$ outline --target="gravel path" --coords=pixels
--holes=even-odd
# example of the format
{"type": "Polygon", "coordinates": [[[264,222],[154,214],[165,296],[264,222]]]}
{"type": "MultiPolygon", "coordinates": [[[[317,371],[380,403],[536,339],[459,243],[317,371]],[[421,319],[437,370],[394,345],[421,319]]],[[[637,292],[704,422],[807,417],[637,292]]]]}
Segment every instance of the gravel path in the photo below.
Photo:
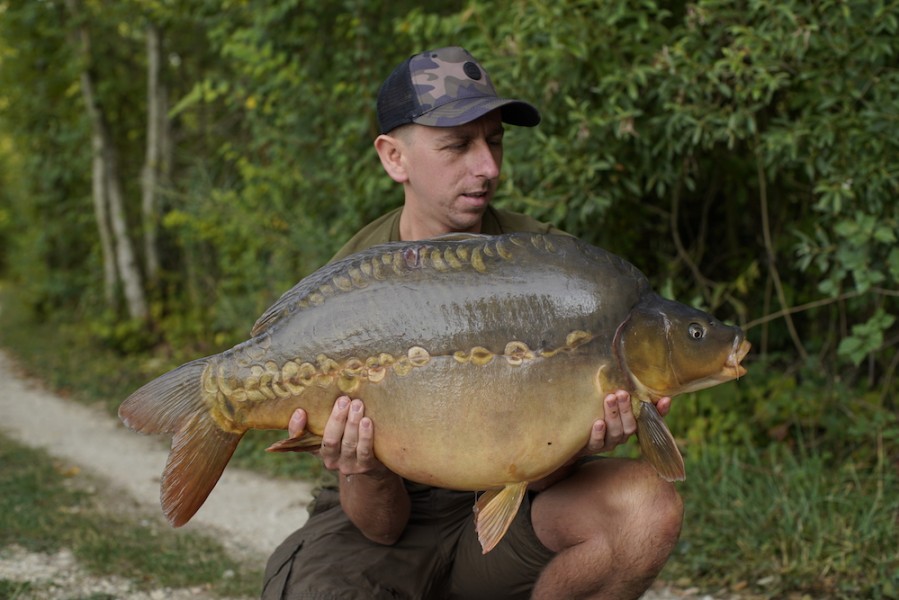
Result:
{"type": "MultiPolygon", "coordinates": [[[[167,446],[157,438],[133,433],[104,411],[65,400],[45,390],[40,383],[21,377],[9,355],[0,350],[0,432],[19,442],[43,450],[69,464],[75,464],[126,494],[131,502],[116,502],[124,507],[136,505],[140,511],[161,514],[159,482],[168,454],[167,446]]],[[[306,506],[311,498],[311,485],[306,482],[275,480],[235,468],[228,468],[204,505],[183,529],[213,531],[235,557],[256,560],[263,564],[268,555],[286,536],[304,523],[307,517],[306,506]]],[[[40,591],[27,598],[59,598],[88,597],[92,594],[140,600],[163,598],[204,598],[203,590],[156,590],[152,593],[134,592],[127,580],[116,578],[102,580],[89,576],[80,569],[69,552],[63,550],[52,556],[29,554],[19,547],[0,548],[0,580],[39,583],[40,591]]]]}
{"type": "MultiPolygon", "coordinates": [[[[30,446],[39,448],[108,481],[128,494],[142,508],[159,511],[159,481],[168,453],[166,447],[155,439],[133,433],[103,411],[65,400],[47,391],[37,382],[27,380],[18,373],[8,355],[0,349],[0,430],[13,439],[30,446]]],[[[262,562],[282,540],[305,521],[311,486],[303,482],[277,481],[234,468],[228,468],[204,505],[184,529],[215,530],[232,553],[245,557],[250,554],[262,562]]],[[[44,591],[28,598],[57,599],[106,594],[110,597],[140,600],[204,598],[203,590],[155,590],[151,592],[133,592],[127,580],[116,578],[97,579],[83,572],[66,549],[52,556],[29,554],[19,547],[0,548],[0,580],[39,582],[44,591]]],[[[694,591],[676,593],[658,584],[642,600],[673,600],[684,597],[703,598],[694,591]]]]}
{"type": "MultiPolygon", "coordinates": [[[[3,417],[0,427],[10,437],[30,446],[42,448],[52,455],[77,464],[113,482],[136,499],[142,505],[159,511],[159,481],[169,452],[157,438],[136,434],[102,411],[60,398],[42,389],[39,384],[27,381],[16,375],[8,355],[0,351],[0,413],[3,417]]],[[[240,469],[228,468],[206,502],[184,529],[209,528],[224,529],[233,545],[266,556],[290,533],[305,522],[307,515],[305,508],[310,498],[311,487],[307,482],[272,480],[240,469]]]]}

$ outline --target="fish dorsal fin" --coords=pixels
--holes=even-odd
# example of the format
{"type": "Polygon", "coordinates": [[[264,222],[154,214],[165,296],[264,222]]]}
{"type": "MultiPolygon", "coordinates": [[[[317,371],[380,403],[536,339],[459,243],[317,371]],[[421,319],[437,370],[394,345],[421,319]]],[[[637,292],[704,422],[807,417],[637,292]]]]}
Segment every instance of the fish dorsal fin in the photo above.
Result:
{"type": "Polygon", "coordinates": [[[640,411],[637,419],[638,437],[643,455],[657,471],[660,476],[667,481],[683,481],[685,477],[685,468],[683,458],[670,431],[653,403],[644,401],[640,405],[640,411]]]}
{"type": "Polygon", "coordinates": [[[516,515],[524,496],[527,486],[527,481],[518,483],[511,483],[500,489],[490,490],[482,494],[477,501],[475,506],[476,522],[476,529],[483,553],[485,554],[494,548],[505,534],[516,515]]]}
{"type": "Polygon", "coordinates": [[[314,452],[320,450],[322,441],[322,436],[309,432],[303,432],[299,437],[287,438],[274,443],[265,450],[269,452],[314,452]]]}

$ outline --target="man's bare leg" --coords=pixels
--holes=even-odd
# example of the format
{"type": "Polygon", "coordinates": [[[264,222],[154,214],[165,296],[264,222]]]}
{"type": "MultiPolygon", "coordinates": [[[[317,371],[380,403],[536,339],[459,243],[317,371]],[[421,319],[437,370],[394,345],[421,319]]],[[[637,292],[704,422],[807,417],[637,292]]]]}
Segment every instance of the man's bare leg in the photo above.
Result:
{"type": "Polygon", "coordinates": [[[542,572],[533,591],[534,599],[582,598],[622,600],[639,597],[652,583],[673,550],[679,536],[683,515],[682,502],[673,485],[660,479],[649,465],[641,461],[608,458],[587,463],[571,476],[536,496],[532,509],[532,522],[539,539],[557,554],[542,572]]]}

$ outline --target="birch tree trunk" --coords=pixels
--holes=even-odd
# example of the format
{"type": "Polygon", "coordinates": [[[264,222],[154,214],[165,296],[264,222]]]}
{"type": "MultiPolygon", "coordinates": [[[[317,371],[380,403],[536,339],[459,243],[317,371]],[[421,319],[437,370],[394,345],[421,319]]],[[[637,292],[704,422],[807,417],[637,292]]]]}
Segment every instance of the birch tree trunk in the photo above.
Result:
{"type": "MultiPolygon", "coordinates": [[[[78,48],[82,55],[84,66],[80,77],[82,92],[92,128],[93,175],[94,203],[102,242],[104,235],[112,239],[107,241],[110,251],[114,256],[113,264],[123,288],[129,317],[145,321],[148,317],[148,308],[142,278],[128,233],[121,182],[118,167],[118,157],[110,136],[105,117],[97,100],[93,78],[90,69],[90,35],[81,20],[80,6],[76,0],[66,0],[66,5],[77,24],[78,48]]],[[[105,261],[104,271],[107,275],[110,268],[105,261]]]]}
{"type": "Polygon", "coordinates": [[[104,277],[104,297],[107,308],[114,311],[117,307],[117,290],[119,281],[112,244],[112,235],[109,223],[106,198],[106,178],[104,162],[102,158],[103,150],[103,141],[95,130],[91,135],[92,155],[92,195],[95,218],[97,223],[101,247],[104,277]]]}
{"type": "Polygon", "coordinates": [[[166,91],[160,77],[161,49],[161,34],[159,28],[151,22],[147,28],[146,36],[147,48],[147,125],[145,162],[141,175],[143,238],[147,279],[151,287],[155,285],[159,272],[159,259],[157,243],[159,218],[158,211],[158,197],[162,176],[164,159],[167,125],[167,110],[166,91]]]}
{"type": "MultiPolygon", "coordinates": [[[[106,171],[106,180],[110,219],[115,240],[116,262],[128,309],[129,316],[134,319],[147,320],[149,313],[141,274],[128,231],[117,154],[112,144],[107,142],[105,145],[104,160],[106,171]]],[[[106,139],[110,140],[107,132],[106,139]]]]}

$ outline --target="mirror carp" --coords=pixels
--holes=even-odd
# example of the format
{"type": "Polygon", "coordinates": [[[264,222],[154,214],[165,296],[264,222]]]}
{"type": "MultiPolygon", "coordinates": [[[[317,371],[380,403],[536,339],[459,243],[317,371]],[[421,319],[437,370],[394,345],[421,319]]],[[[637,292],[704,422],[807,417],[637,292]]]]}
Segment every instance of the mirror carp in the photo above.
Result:
{"type": "Polygon", "coordinates": [[[162,478],[161,505],[173,526],[184,525],[204,502],[248,429],[286,429],[291,413],[300,406],[308,412],[307,430],[299,437],[274,444],[272,451],[316,451],[335,399],[342,394],[361,398],[374,425],[375,454],[389,469],[412,481],[444,488],[485,492],[476,502],[477,531],[485,554],[499,542],[514,517],[528,485],[561,467],[586,446],[593,421],[603,417],[603,397],[618,388],[630,391],[642,454],[666,481],[683,480],[684,463],[674,439],[653,404],[659,398],[708,387],[740,377],[747,371],[740,363],[751,348],[742,331],[703,312],[657,295],[639,269],[614,254],[564,235],[517,233],[496,236],[458,234],[422,241],[378,245],[317,270],[283,295],[255,324],[250,339],[223,353],[192,361],[144,385],[125,400],[118,411],[123,423],[139,432],[172,434],[172,449],[162,478]]]}

